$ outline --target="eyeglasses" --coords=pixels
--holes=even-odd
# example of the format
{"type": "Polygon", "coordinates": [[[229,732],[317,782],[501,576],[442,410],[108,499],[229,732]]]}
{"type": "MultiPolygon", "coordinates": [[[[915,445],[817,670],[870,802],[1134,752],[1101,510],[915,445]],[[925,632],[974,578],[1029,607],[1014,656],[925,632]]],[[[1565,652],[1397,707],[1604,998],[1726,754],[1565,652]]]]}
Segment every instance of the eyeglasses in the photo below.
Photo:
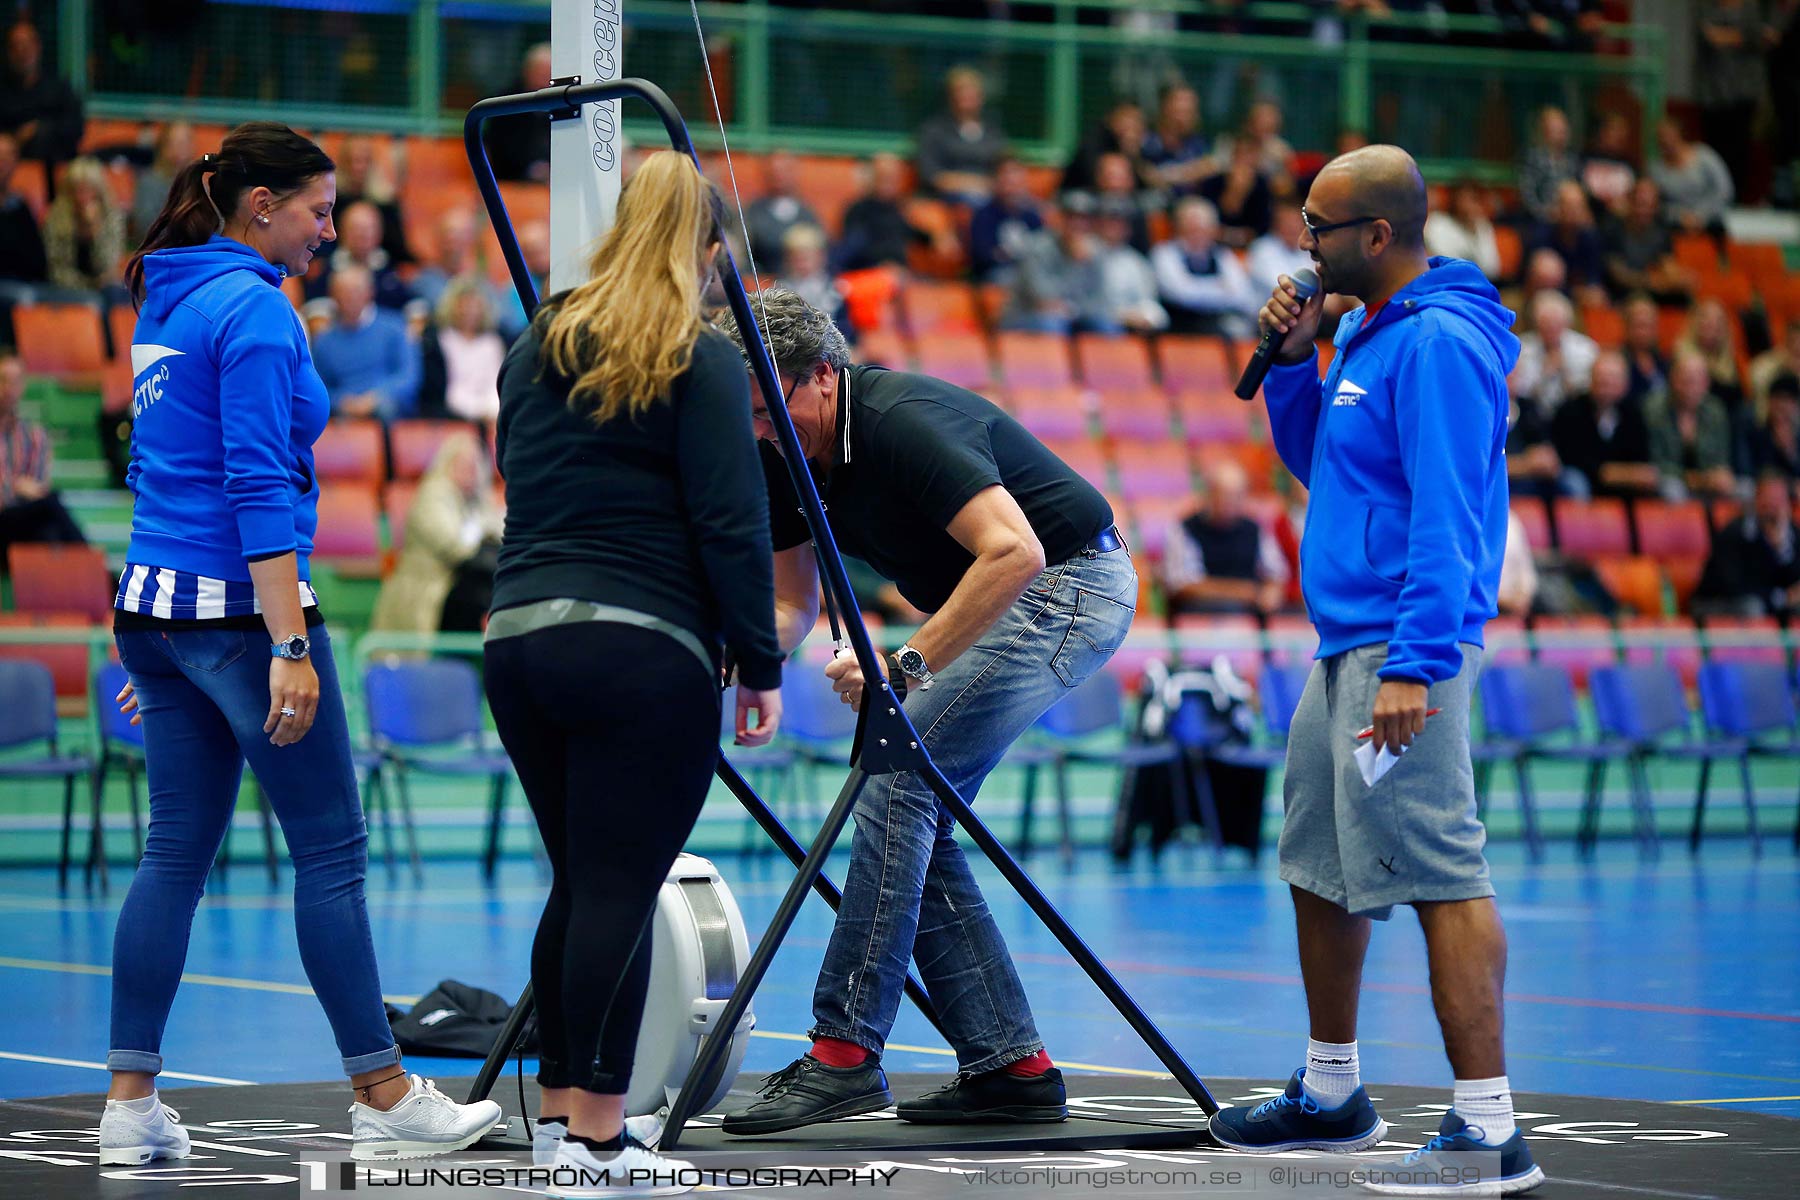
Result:
{"type": "Polygon", "coordinates": [[[1307,232],[1316,240],[1326,234],[1342,229],[1374,222],[1385,218],[1370,216],[1364,216],[1338,222],[1314,225],[1303,206],[1301,213],[1303,224],[1307,232]]]}

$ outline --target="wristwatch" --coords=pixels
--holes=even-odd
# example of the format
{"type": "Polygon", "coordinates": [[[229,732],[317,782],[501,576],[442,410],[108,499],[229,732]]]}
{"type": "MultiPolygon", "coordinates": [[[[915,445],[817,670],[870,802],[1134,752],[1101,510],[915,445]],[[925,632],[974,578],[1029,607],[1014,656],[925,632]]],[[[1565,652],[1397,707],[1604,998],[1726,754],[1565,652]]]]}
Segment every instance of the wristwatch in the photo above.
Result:
{"type": "Polygon", "coordinates": [[[305,635],[297,634],[285,639],[272,643],[271,648],[272,657],[293,660],[300,660],[308,657],[310,650],[310,638],[305,635]]]}
{"type": "Polygon", "coordinates": [[[928,689],[933,683],[934,675],[927,665],[924,655],[909,644],[901,647],[895,654],[895,662],[901,672],[906,676],[918,681],[922,690],[928,689]]]}

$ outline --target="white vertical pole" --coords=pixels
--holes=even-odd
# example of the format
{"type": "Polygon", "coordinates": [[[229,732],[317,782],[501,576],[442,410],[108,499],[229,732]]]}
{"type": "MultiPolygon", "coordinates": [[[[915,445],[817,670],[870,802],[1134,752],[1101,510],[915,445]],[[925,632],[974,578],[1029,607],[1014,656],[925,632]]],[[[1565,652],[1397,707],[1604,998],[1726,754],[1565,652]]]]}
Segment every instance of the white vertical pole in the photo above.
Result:
{"type": "MultiPolygon", "coordinates": [[[[619,130],[619,101],[584,105],[581,119],[553,122],[551,140],[551,269],[548,293],[558,292],[584,281],[587,260],[593,244],[612,224],[620,188],[624,145],[619,130]]],[[[552,75],[560,79],[577,76],[582,84],[621,78],[623,0],[555,0],[552,10],[551,40],[552,75]]]]}

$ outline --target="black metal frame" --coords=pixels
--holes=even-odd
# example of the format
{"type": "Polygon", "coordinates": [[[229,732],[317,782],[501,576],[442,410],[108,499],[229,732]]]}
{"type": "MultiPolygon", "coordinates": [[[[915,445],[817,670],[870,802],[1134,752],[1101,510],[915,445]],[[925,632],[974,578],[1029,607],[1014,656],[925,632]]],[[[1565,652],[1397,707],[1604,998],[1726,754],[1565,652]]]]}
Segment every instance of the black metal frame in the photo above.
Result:
{"type": "MultiPolygon", "coordinates": [[[[824,865],[870,775],[917,771],[992,862],[1207,1115],[1219,1108],[1206,1086],[935,766],[889,686],[883,657],[875,652],[855,600],[839,553],[782,394],[776,371],[728,248],[721,280],[746,346],[814,542],[827,605],[844,615],[844,630],[867,682],[848,778],[809,848],[801,845],[722,754],[716,773],[798,869],[711,1034],[703,1040],[697,1059],[667,1117],[660,1148],[671,1149],[678,1144],[700,1083],[716,1077],[730,1040],[809,890],[819,892],[836,911],[842,895],[823,874],[824,865]]],[[[644,79],[557,85],[534,92],[486,99],[471,107],[464,125],[465,147],[514,284],[529,315],[540,300],[520,250],[481,137],[484,121],[495,117],[535,112],[561,117],[578,113],[583,104],[633,97],[649,103],[663,123],[673,148],[699,162],[684,122],[671,100],[658,86],[644,79]]],[[[486,1097],[511,1053],[534,1000],[528,986],[471,1088],[470,1100],[486,1097]]],[[[909,973],[905,992],[942,1034],[942,1026],[922,986],[909,973]]]]}

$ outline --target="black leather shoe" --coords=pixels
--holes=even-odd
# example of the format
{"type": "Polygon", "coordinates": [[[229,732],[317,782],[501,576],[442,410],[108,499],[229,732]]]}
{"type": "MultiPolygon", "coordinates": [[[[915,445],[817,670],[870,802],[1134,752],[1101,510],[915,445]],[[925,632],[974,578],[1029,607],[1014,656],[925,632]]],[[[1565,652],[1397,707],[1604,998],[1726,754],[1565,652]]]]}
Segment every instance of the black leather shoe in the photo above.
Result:
{"type": "Polygon", "coordinates": [[[847,1068],[827,1066],[808,1054],[782,1070],[765,1078],[761,1091],[763,1098],[742,1111],[726,1114],[721,1127],[726,1134],[747,1135],[775,1133],[847,1117],[878,1111],[894,1104],[879,1058],[872,1055],[861,1065],[847,1068]]]}
{"type": "Polygon", "coordinates": [[[1003,1069],[973,1075],[960,1073],[951,1083],[917,1098],[898,1104],[898,1116],[907,1122],[928,1124],[1060,1122],[1067,1119],[1066,1091],[1060,1070],[1053,1067],[1042,1074],[1028,1078],[1009,1074],[1003,1069]]]}

